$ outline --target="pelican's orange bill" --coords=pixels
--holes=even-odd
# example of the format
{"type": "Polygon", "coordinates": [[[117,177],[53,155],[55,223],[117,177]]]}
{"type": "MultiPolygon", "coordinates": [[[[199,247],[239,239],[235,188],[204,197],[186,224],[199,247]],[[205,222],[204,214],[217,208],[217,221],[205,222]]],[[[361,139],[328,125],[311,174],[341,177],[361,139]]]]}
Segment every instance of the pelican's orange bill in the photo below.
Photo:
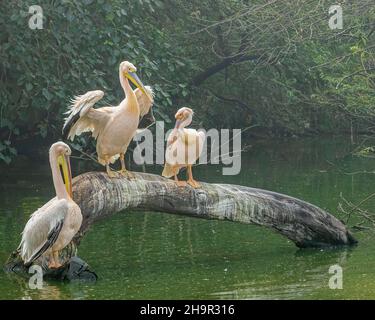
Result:
{"type": "Polygon", "coordinates": [[[147,96],[150,101],[153,101],[153,99],[152,97],[146,89],[142,82],[139,78],[137,74],[134,72],[129,72],[125,73],[125,76],[136,86],[147,96]]]}
{"type": "Polygon", "coordinates": [[[58,158],[58,163],[60,170],[62,174],[63,181],[67,192],[70,197],[72,198],[72,180],[70,163],[69,156],[65,155],[60,155],[58,158]]]}

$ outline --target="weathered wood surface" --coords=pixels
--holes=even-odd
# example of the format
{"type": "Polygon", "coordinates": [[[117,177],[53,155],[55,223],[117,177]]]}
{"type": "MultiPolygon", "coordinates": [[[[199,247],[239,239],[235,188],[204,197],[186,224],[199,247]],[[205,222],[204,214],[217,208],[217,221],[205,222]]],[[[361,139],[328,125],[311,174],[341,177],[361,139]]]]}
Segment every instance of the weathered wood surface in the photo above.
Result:
{"type": "MultiPolygon", "coordinates": [[[[154,174],[135,173],[135,179],[129,180],[121,176],[110,179],[105,172],[89,172],[75,177],[73,181],[73,198],[80,207],[83,215],[83,223],[80,231],[73,240],[73,245],[65,250],[60,258],[67,264],[75,253],[80,241],[92,223],[125,209],[142,209],[150,211],[159,211],[196,217],[200,218],[226,220],[248,224],[254,224],[271,228],[292,241],[300,248],[326,246],[351,245],[357,242],[343,223],[332,215],[313,205],[295,198],[269,191],[249,187],[224,184],[216,184],[202,183],[202,188],[194,189],[189,186],[185,187],[177,187],[173,181],[154,174]]],[[[8,269],[14,271],[14,264],[20,264],[15,251],[8,261],[8,269]],[[9,268],[12,264],[13,268],[9,268]]],[[[46,264],[43,260],[39,262],[46,268],[46,264]]]]}

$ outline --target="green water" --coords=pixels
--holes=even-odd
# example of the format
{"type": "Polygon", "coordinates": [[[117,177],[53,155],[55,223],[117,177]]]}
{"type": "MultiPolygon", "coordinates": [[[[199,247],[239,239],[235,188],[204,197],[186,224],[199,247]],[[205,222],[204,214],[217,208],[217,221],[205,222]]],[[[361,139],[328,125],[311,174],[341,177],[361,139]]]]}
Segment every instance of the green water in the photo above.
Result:
{"type": "MultiPolygon", "coordinates": [[[[97,283],[65,283],[53,282],[45,283],[42,290],[29,290],[26,280],[0,272],[0,299],[260,299],[375,299],[375,234],[365,231],[354,233],[360,244],[353,248],[299,250],[288,240],[265,228],[220,221],[208,221],[162,213],[136,212],[125,211],[95,225],[82,241],[78,253],[100,277],[97,283]],[[333,290],[328,287],[329,276],[328,269],[334,263],[343,267],[343,290],[333,290]]],[[[347,137],[320,139],[257,142],[247,153],[242,155],[242,170],[239,176],[221,176],[221,166],[198,166],[194,171],[197,178],[210,182],[226,182],[263,188],[283,193],[309,201],[336,214],[341,192],[349,201],[358,202],[375,190],[374,174],[346,174],[363,170],[372,171],[375,166],[375,160],[354,157],[349,153],[355,148],[347,137]]],[[[10,252],[16,248],[20,240],[20,234],[30,214],[52,197],[54,193],[48,163],[40,164],[20,161],[11,167],[0,167],[0,261],[5,262],[10,252]]],[[[72,158],[73,175],[86,170],[86,163],[79,163],[72,158]]],[[[369,201],[366,205],[371,209],[375,201],[369,201]]],[[[158,167],[149,170],[162,170],[158,167]]]]}

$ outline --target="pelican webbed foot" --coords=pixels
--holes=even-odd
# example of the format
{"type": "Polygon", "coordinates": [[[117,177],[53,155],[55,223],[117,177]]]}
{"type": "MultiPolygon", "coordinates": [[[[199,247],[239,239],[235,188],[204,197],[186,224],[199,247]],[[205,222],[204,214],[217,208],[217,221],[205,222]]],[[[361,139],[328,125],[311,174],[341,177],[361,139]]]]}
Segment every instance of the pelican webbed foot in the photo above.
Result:
{"type": "Polygon", "coordinates": [[[128,171],[125,166],[124,153],[120,153],[121,170],[118,171],[118,173],[125,177],[129,179],[133,179],[135,178],[134,174],[128,171]]]}
{"type": "Polygon", "coordinates": [[[116,171],[124,177],[128,178],[129,179],[133,179],[135,178],[134,174],[129,171],[125,169],[120,169],[122,170],[116,171]]]}
{"type": "Polygon", "coordinates": [[[49,269],[57,269],[63,266],[62,265],[61,263],[57,263],[53,261],[54,262],[50,262],[48,266],[49,269]]]}
{"type": "Polygon", "coordinates": [[[62,267],[62,265],[59,261],[59,256],[57,251],[53,252],[52,252],[48,266],[49,269],[57,269],[61,267],[62,267]]]}
{"type": "Polygon", "coordinates": [[[187,182],[185,181],[179,181],[177,177],[177,175],[174,176],[174,181],[177,186],[180,187],[185,187],[187,186],[187,182]]]}
{"type": "Polygon", "coordinates": [[[190,180],[187,180],[187,185],[188,183],[191,187],[195,188],[199,188],[201,187],[200,182],[199,184],[196,180],[192,179],[188,179],[190,180]]]}
{"type": "Polygon", "coordinates": [[[195,180],[194,179],[192,173],[192,165],[188,165],[187,168],[187,174],[188,176],[187,183],[194,188],[199,188],[202,186],[195,180]]]}
{"type": "Polygon", "coordinates": [[[187,182],[185,181],[175,181],[176,185],[179,187],[186,187],[187,186],[187,182]]]}
{"type": "Polygon", "coordinates": [[[117,175],[116,172],[109,169],[107,169],[107,173],[110,178],[114,178],[118,176],[117,175]]]}
{"type": "Polygon", "coordinates": [[[107,156],[105,156],[106,167],[106,171],[107,173],[110,178],[114,178],[117,177],[117,173],[116,172],[111,170],[109,164],[109,157],[107,156]]]}

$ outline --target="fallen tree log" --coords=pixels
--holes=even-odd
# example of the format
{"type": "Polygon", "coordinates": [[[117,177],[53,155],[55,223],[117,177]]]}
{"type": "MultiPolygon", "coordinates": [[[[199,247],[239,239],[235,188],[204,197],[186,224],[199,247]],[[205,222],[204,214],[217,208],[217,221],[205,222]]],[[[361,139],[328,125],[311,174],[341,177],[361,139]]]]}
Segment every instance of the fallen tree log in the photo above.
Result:
{"type": "MultiPolygon", "coordinates": [[[[82,238],[93,223],[99,220],[125,209],[140,209],[178,214],[207,219],[217,219],[269,227],[292,241],[300,248],[345,245],[352,245],[357,242],[342,222],[327,212],[311,204],[292,197],[269,191],[249,187],[225,184],[215,184],[203,183],[200,189],[194,189],[189,186],[185,187],[178,187],[173,181],[154,174],[135,173],[135,179],[129,180],[121,176],[110,179],[105,172],[89,172],[75,177],[73,181],[73,198],[80,207],[83,215],[83,220],[80,232],[76,235],[71,244],[61,252],[60,259],[64,266],[57,270],[49,270],[42,256],[37,263],[43,267],[44,274],[53,278],[70,279],[84,277],[97,278],[81,260],[71,260],[76,254],[76,250],[82,238]]],[[[9,258],[5,266],[5,270],[23,274],[28,274],[16,250],[9,258]]]]}

